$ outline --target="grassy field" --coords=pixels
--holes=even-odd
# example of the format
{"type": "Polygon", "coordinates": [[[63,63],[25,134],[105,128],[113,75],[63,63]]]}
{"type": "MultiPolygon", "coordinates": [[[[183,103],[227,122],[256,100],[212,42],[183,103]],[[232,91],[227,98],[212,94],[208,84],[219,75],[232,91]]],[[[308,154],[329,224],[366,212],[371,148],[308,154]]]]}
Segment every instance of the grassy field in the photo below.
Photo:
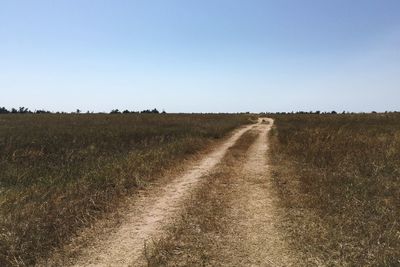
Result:
{"type": "Polygon", "coordinates": [[[400,114],[370,114],[368,115],[296,115],[275,116],[276,127],[271,134],[272,142],[271,155],[276,188],[280,192],[281,204],[286,207],[288,219],[287,226],[291,231],[292,245],[305,253],[304,263],[312,265],[320,263],[330,266],[400,266],[400,114]]]}
{"type": "Polygon", "coordinates": [[[238,173],[240,168],[242,168],[246,153],[257,136],[256,133],[250,130],[242,135],[235,145],[231,147],[213,172],[203,178],[205,183],[194,191],[190,202],[185,206],[185,210],[182,215],[168,230],[167,235],[151,243],[146,244],[146,254],[145,252],[148,267],[167,266],[229,266],[231,255],[222,254],[221,247],[232,245],[222,242],[226,236],[232,235],[231,223],[230,216],[226,216],[232,208],[232,198],[238,198],[235,194],[235,187],[237,183],[232,177],[238,173]]]}
{"type": "Polygon", "coordinates": [[[38,258],[47,256],[52,249],[63,243],[80,228],[88,225],[101,215],[115,207],[119,200],[139,187],[154,179],[189,155],[199,151],[214,139],[219,138],[238,126],[249,122],[249,116],[237,115],[177,115],[157,114],[95,115],[50,115],[10,114],[0,116],[0,266],[17,265],[33,265],[38,258]]]}

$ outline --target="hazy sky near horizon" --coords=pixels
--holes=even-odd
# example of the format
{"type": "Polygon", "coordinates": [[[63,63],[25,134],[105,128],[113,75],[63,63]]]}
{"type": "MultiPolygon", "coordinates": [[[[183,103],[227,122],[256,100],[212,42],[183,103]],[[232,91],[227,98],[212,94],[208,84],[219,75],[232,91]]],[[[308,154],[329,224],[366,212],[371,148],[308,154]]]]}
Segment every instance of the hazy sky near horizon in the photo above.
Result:
{"type": "Polygon", "coordinates": [[[0,106],[13,107],[25,106],[34,109],[42,109],[72,111],[76,109],[96,111],[108,111],[114,108],[138,110],[156,107],[171,112],[207,112],[329,110],[371,111],[400,110],[400,0],[334,0],[330,1],[308,0],[144,0],[140,1],[128,0],[0,0],[0,106]]]}

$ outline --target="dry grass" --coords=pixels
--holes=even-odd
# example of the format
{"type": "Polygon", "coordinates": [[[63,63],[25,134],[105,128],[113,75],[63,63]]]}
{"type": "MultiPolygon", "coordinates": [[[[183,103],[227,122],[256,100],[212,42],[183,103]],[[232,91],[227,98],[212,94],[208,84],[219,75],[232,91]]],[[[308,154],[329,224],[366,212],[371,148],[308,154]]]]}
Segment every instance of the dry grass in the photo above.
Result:
{"type": "Polygon", "coordinates": [[[146,257],[148,262],[148,266],[220,266],[224,260],[229,261],[229,256],[225,255],[221,255],[221,246],[224,246],[225,236],[231,234],[229,226],[231,223],[225,213],[230,212],[230,204],[232,191],[232,177],[237,175],[238,169],[243,161],[246,152],[257,136],[254,131],[248,131],[242,136],[232,148],[230,148],[226,155],[213,173],[206,177],[203,185],[193,194],[192,198],[188,203],[182,216],[167,232],[166,236],[151,243],[146,245],[146,257]]]}
{"type": "Polygon", "coordinates": [[[0,115],[0,266],[19,265],[34,265],[38,258],[48,256],[52,249],[61,245],[67,240],[80,228],[90,224],[103,213],[112,210],[123,197],[155,178],[190,154],[197,152],[213,139],[221,137],[234,128],[249,121],[247,116],[235,115],[171,115],[130,114],[126,115],[0,115]]]}
{"type": "Polygon", "coordinates": [[[272,143],[271,156],[274,166],[274,175],[276,187],[280,192],[281,202],[286,208],[288,216],[287,226],[291,231],[293,248],[302,250],[307,255],[304,259],[305,265],[350,266],[400,266],[400,116],[396,114],[371,114],[367,115],[295,115],[279,116],[275,118],[276,128],[271,134],[272,143]]]}

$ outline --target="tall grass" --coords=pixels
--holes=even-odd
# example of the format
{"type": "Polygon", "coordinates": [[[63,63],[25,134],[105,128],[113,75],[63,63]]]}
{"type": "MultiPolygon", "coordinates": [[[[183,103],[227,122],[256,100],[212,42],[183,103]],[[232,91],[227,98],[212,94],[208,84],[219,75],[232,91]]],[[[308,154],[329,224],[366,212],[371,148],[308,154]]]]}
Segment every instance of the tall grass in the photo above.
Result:
{"type": "Polygon", "coordinates": [[[121,198],[155,178],[188,155],[197,152],[213,139],[222,137],[232,129],[248,122],[248,117],[239,115],[176,115],[129,114],[125,115],[0,115],[0,266],[17,265],[32,265],[41,257],[45,257],[54,248],[66,241],[80,228],[88,225],[100,215],[112,209],[121,198]]]}
{"type": "Polygon", "coordinates": [[[319,255],[316,259],[311,256],[307,259],[309,264],[323,263],[327,265],[374,266],[400,266],[400,114],[371,114],[369,115],[297,115],[277,116],[275,122],[276,127],[272,133],[272,148],[270,152],[273,160],[275,181],[281,197],[282,203],[286,206],[290,220],[289,226],[292,230],[293,244],[309,255],[319,255]]]}

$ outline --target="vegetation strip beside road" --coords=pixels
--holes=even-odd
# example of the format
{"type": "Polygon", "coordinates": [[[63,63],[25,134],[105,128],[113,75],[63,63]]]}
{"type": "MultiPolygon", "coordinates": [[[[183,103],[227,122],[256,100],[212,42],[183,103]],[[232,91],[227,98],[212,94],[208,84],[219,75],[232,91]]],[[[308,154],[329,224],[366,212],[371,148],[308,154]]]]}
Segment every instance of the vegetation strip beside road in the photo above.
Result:
{"type": "Polygon", "coordinates": [[[335,115],[329,116],[307,115],[295,115],[275,116],[276,129],[272,132],[271,139],[272,147],[270,152],[273,168],[275,187],[279,194],[281,204],[286,210],[285,228],[291,236],[291,248],[302,251],[304,265],[347,266],[400,266],[400,258],[400,116],[395,114],[335,115]]]}

